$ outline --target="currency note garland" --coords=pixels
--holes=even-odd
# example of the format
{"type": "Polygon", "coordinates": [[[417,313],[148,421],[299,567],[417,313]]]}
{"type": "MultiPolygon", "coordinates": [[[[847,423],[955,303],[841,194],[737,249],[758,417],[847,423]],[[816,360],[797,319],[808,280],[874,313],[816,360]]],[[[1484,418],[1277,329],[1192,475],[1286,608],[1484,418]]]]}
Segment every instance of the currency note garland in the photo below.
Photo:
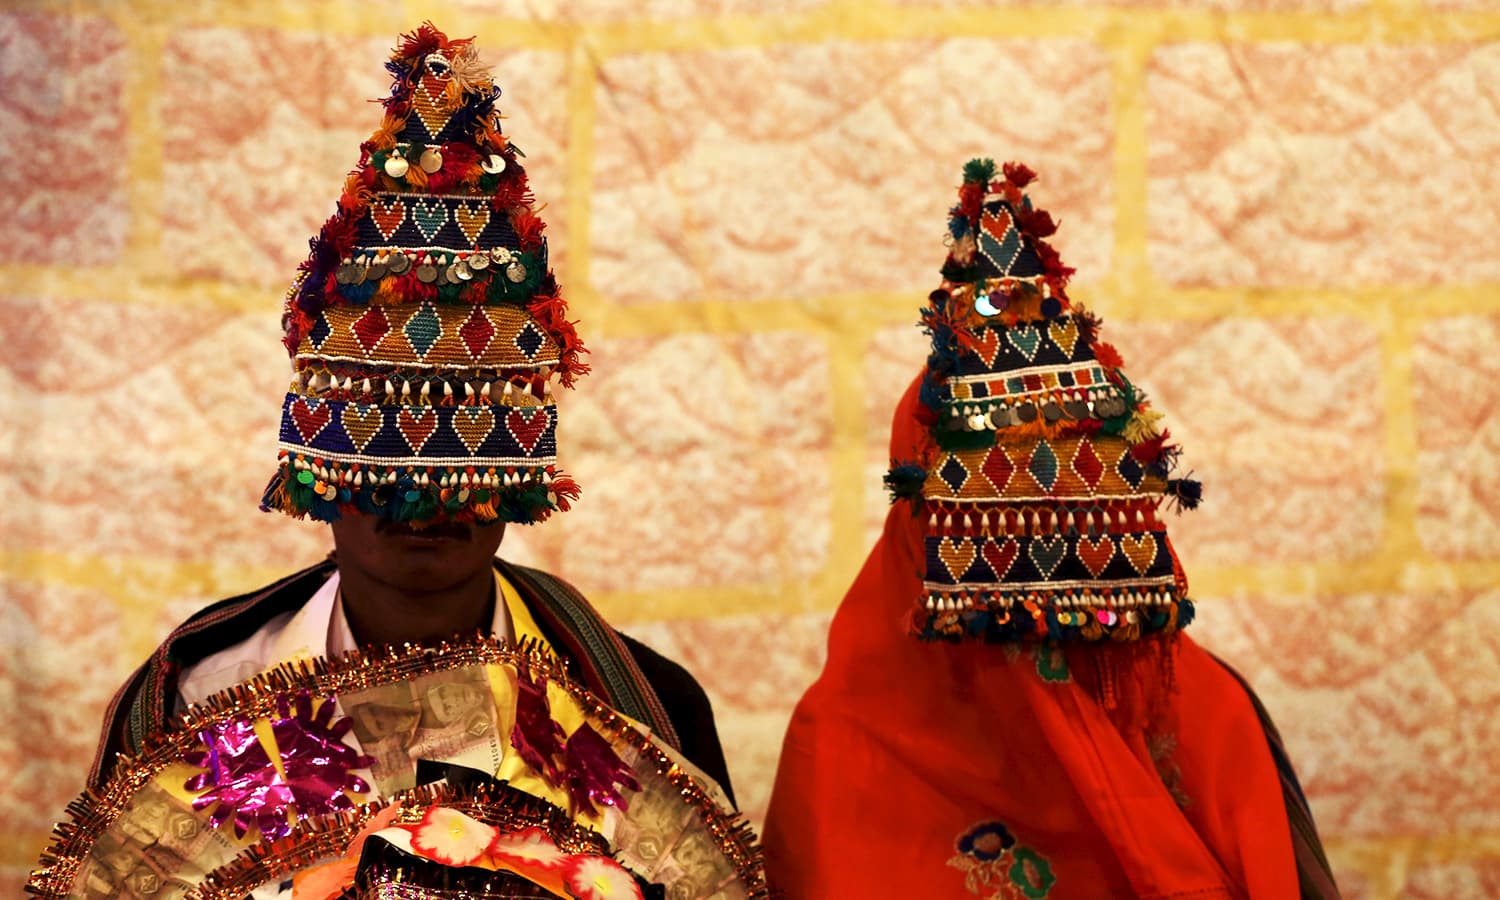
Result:
{"type": "MultiPolygon", "coordinates": [[[[742,815],[718,806],[709,790],[631,723],[570,678],[560,661],[534,642],[513,645],[481,635],[472,640],[431,649],[412,647],[353,652],[335,661],[319,658],[285,663],[187,709],[136,756],[121,760],[104,786],[87,790],[67,806],[69,820],[55,826],[53,839],[25,888],[30,895],[49,898],[69,898],[95,844],[165,769],[203,751],[202,733],[230,717],[254,721],[269,718],[286,709],[287,698],[304,694],[326,698],[468,666],[500,666],[555,685],[581,710],[587,723],[603,738],[635,752],[637,774],[653,776],[669,784],[674,801],[697,817],[751,900],[769,898],[758,840],[742,815]]],[[[338,842],[336,836],[357,828],[382,804],[403,803],[427,796],[418,789],[350,808],[302,817],[288,832],[306,839],[306,853],[322,852],[338,842]]],[[[240,869],[217,876],[220,882],[242,884],[251,870],[269,873],[272,869],[247,856],[240,869]]],[[[273,835],[261,847],[290,839],[273,835]]],[[[217,889],[205,882],[203,890],[217,889]]]]}

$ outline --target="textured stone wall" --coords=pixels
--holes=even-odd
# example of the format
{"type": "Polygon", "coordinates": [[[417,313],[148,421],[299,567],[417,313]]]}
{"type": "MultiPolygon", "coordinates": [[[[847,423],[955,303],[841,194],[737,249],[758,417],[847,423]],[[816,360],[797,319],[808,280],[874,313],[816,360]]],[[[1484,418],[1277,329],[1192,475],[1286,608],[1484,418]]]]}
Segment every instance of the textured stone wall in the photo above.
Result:
{"type": "Polygon", "coordinates": [[[753,818],[762,816],[790,704],[820,670],[827,620],[879,527],[889,412],[924,355],[914,313],[937,278],[944,216],[961,164],[974,154],[1026,161],[1043,174],[1032,194],[1063,221],[1056,243],[1079,272],[1075,294],[1096,310],[1208,487],[1205,507],[1171,525],[1202,606],[1196,636],[1246,672],[1280,722],[1350,897],[1500,897],[1500,103],[1500,7],[1492,0],[1197,0],[937,4],[851,0],[485,0],[249,3],[10,2],[0,14],[0,221],[0,493],[0,864],[9,896],[83,775],[106,697],[172,624],[209,599],[253,588],[326,552],[321,528],[257,513],[287,368],[276,328],[280,297],[376,117],[392,38],[429,15],[452,34],[475,33],[498,71],[508,132],[526,150],[564,286],[594,351],[595,374],[564,400],[562,448],[586,492],[575,512],[536,530],[512,529],[505,550],[573,578],[613,620],[689,665],[712,694],[739,795],[753,818]]]}

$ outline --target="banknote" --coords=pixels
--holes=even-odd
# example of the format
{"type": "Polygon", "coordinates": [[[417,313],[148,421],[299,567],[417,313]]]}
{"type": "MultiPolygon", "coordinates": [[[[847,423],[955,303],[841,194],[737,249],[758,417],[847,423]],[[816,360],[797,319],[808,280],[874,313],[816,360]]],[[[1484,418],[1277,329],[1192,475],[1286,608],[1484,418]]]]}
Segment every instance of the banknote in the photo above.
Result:
{"type": "Polygon", "coordinates": [[[606,833],[622,862],[643,875],[652,883],[665,885],[669,900],[703,900],[740,897],[745,893],[736,886],[736,874],[731,864],[722,854],[700,815],[682,802],[677,788],[637,758],[634,752],[617,746],[622,758],[636,770],[643,790],[627,795],[628,807],[624,810],[610,810],[606,816],[606,833]]]}
{"type": "Polygon", "coordinates": [[[167,900],[181,897],[208,872],[233,858],[238,849],[229,836],[210,827],[207,817],[153,784],[148,784],[114,823],[96,841],[80,873],[75,895],[86,898],[161,898],[167,900]]]}
{"type": "Polygon", "coordinates": [[[415,786],[417,759],[455,763],[492,774],[497,771],[508,746],[508,736],[499,734],[493,694],[484,668],[476,666],[419,676],[411,680],[342,694],[340,706],[353,723],[352,731],[364,752],[375,759],[370,773],[377,792],[383,796],[415,786]]]}

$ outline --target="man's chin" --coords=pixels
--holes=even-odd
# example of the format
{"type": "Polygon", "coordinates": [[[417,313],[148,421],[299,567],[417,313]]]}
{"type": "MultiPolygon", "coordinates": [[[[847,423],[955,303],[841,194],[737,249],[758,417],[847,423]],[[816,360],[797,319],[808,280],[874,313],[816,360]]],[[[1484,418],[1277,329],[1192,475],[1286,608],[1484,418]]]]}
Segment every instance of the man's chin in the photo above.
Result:
{"type": "Polygon", "coordinates": [[[470,573],[465,570],[464,561],[448,558],[439,551],[429,550],[410,550],[388,559],[377,577],[388,585],[412,597],[441,592],[455,587],[466,580],[470,573]]]}

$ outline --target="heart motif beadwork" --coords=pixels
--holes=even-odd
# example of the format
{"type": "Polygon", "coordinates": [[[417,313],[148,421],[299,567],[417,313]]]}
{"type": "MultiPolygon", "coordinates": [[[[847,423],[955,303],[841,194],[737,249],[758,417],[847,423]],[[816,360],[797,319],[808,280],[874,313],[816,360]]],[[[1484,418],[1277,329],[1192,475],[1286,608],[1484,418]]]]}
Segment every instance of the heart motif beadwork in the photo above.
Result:
{"type": "Polygon", "coordinates": [[[1043,578],[1049,578],[1066,554],[1068,548],[1066,539],[1058,534],[1047,538],[1035,537],[1031,539],[1028,552],[1031,559],[1038,569],[1043,578]]]}
{"type": "Polygon", "coordinates": [[[467,449],[472,453],[477,453],[480,447],[493,431],[495,424],[494,412],[488,408],[463,407],[456,411],[452,420],[453,428],[467,449]]]}
{"type": "Polygon", "coordinates": [[[1029,361],[1034,360],[1041,341],[1041,333],[1031,324],[1009,329],[1006,334],[1007,341],[1029,361]]]}
{"type": "Polygon", "coordinates": [[[1158,549],[1155,536],[1149,533],[1136,535],[1122,535],[1120,543],[1121,549],[1136,571],[1141,574],[1145,574],[1150,568],[1156,558],[1158,549]]]}
{"type": "Polygon", "coordinates": [[[1047,327],[1048,336],[1067,358],[1071,359],[1079,336],[1076,322],[1072,318],[1051,321],[1047,327]]]}
{"type": "Polygon", "coordinates": [[[290,414],[294,424],[305,443],[309,443],[315,439],[327,425],[331,418],[331,408],[319,401],[298,398],[292,405],[290,414]]]}
{"type": "Polygon", "coordinates": [[[341,417],[341,421],[345,431],[356,448],[362,452],[382,426],[384,421],[382,410],[378,406],[362,404],[350,404],[345,406],[341,417]]]}
{"type": "Polygon", "coordinates": [[[950,538],[939,540],[938,549],[938,555],[955,581],[961,581],[977,555],[977,550],[971,541],[966,538],[950,538]]]}
{"type": "Polygon", "coordinates": [[[998,332],[989,328],[979,328],[974,340],[974,350],[987,366],[993,366],[1000,347],[1000,337],[998,332]]]}
{"type": "Polygon", "coordinates": [[[476,244],[479,236],[489,221],[490,213],[489,207],[482,203],[464,203],[454,210],[454,214],[456,221],[471,245],[476,244]]]}
{"type": "Polygon", "coordinates": [[[987,542],[983,545],[982,554],[984,559],[990,566],[997,580],[1003,580],[1017,557],[1019,550],[1018,543],[1014,540],[1007,539],[999,541],[987,542]]]}
{"type": "Polygon", "coordinates": [[[441,200],[418,200],[413,202],[412,216],[415,222],[426,239],[431,241],[448,219],[448,210],[441,200]]]}
{"type": "Polygon", "coordinates": [[[370,205],[370,216],[382,236],[387,240],[391,238],[405,219],[406,213],[405,203],[399,200],[386,201],[376,200],[370,205]]]}
{"type": "Polygon", "coordinates": [[[414,453],[419,453],[436,428],[438,423],[436,412],[430,407],[422,408],[414,415],[412,407],[403,407],[398,415],[397,424],[403,436],[414,453]]]}
{"type": "Polygon", "coordinates": [[[1112,538],[1106,535],[1095,539],[1082,537],[1078,540],[1076,552],[1080,560],[1094,577],[1099,577],[1114,557],[1116,549],[1112,538]]]}
{"type": "Polygon", "coordinates": [[[413,92],[413,101],[412,106],[430,135],[437,139],[452,116],[452,104],[447,95],[447,86],[450,79],[446,77],[440,77],[430,72],[424,75],[419,83],[420,94],[413,92]]]}
{"type": "Polygon", "coordinates": [[[535,409],[528,412],[513,409],[506,417],[506,427],[528,455],[533,452],[546,428],[551,422],[550,414],[544,409],[535,409]]]}

